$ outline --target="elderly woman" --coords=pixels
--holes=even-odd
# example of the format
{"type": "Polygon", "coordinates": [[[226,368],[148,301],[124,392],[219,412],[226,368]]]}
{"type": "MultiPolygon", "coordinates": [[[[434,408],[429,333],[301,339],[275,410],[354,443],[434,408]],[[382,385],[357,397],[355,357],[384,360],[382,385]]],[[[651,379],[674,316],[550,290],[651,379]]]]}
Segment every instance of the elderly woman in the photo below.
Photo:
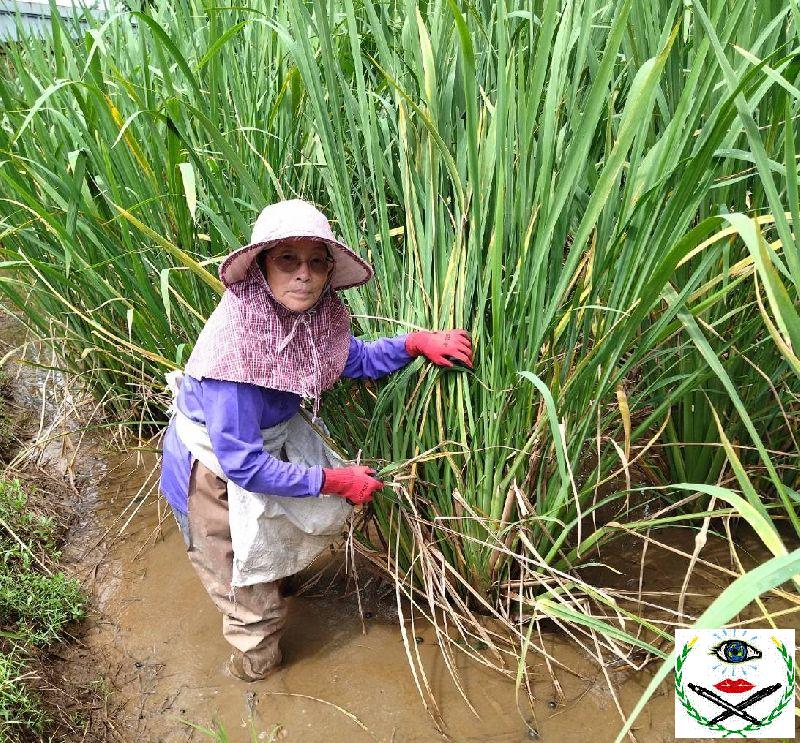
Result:
{"type": "Polygon", "coordinates": [[[340,378],[379,378],[399,369],[420,354],[439,365],[472,364],[471,342],[465,331],[419,332],[362,343],[351,335],[349,314],[335,292],[367,283],[373,270],[349,248],[335,239],[326,216],[304,200],[290,200],[267,206],[256,220],[251,242],[229,255],[220,266],[220,277],[227,290],[203,329],[183,372],[167,375],[174,396],[171,420],[163,441],[161,488],[181,529],[190,560],[208,593],[223,615],[223,635],[234,649],[227,672],[247,682],[265,678],[281,664],[279,641],[286,620],[286,605],[281,590],[281,580],[300,571],[340,536],[353,505],[367,504],[383,485],[369,467],[348,465],[336,456],[300,412],[302,397],[311,400],[315,419],[321,394],[340,378]]]}

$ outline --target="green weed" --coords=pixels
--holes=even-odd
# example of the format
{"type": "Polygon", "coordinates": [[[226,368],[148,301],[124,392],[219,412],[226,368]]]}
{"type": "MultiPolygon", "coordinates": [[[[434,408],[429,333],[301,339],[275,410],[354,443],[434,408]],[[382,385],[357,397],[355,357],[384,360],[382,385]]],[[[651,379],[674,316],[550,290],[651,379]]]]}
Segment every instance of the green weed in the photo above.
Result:
{"type": "Polygon", "coordinates": [[[19,739],[23,733],[42,734],[46,721],[46,717],[37,694],[24,682],[27,676],[24,663],[16,651],[6,654],[0,652],[0,740],[6,741],[19,739]]]}
{"type": "Polygon", "coordinates": [[[47,724],[48,717],[29,681],[33,674],[27,671],[24,656],[60,639],[68,623],[83,617],[85,600],[77,581],[51,569],[60,555],[58,547],[59,532],[56,518],[37,511],[25,489],[18,480],[0,480],[0,740],[15,740],[31,736],[40,738],[47,724]]]}

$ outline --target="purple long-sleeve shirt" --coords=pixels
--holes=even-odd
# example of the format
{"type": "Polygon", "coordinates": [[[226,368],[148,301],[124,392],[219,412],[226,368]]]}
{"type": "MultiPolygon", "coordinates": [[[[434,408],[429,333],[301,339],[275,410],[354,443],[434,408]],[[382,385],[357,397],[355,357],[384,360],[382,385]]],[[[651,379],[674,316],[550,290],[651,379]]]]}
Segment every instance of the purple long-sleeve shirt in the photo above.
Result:
{"type": "MultiPolygon", "coordinates": [[[[322,483],[322,467],[307,467],[279,460],[264,450],[260,430],[276,425],[290,418],[298,412],[301,402],[300,395],[254,385],[207,378],[200,381],[185,374],[177,402],[178,408],[191,419],[206,426],[214,451],[227,478],[249,491],[292,497],[318,496],[322,483]]],[[[350,337],[349,354],[342,376],[350,378],[380,378],[406,365],[412,358],[405,350],[405,335],[365,342],[350,337]]],[[[161,491],[171,506],[180,513],[187,513],[187,498],[192,462],[191,454],[175,433],[174,425],[170,423],[164,436],[161,481],[161,491]]]]}

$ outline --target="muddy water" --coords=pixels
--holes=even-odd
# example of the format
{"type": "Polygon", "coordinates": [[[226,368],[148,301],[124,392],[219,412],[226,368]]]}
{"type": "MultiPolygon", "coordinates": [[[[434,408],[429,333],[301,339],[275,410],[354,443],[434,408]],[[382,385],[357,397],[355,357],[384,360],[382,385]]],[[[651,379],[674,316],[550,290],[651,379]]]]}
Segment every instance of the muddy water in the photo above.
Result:
{"type": "MultiPolygon", "coordinates": [[[[300,741],[430,741],[443,739],[426,712],[413,681],[397,621],[391,617],[392,596],[382,599],[379,591],[367,591],[361,603],[366,616],[364,634],[355,595],[339,581],[328,587],[322,580],[306,594],[292,597],[289,623],[283,641],[285,667],[267,680],[249,686],[224,675],[222,668],[230,652],[221,634],[220,616],[193,573],[174,521],[167,517],[158,531],[159,507],[154,494],[144,501],[115,545],[96,569],[96,584],[101,614],[85,641],[94,649],[122,654],[123,697],[128,696],[117,718],[124,740],[187,740],[191,734],[181,719],[208,726],[212,719],[223,724],[232,741],[250,741],[248,720],[254,719],[256,733],[300,741]]],[[[534,659],[532,671],[536,701],[533,712],[521,698],[519,707],[538,735],[531,733],[516,705],[514,682],[463,657],[458,660],[464,687],[479,716],[475,716],[462,701],[436,648],[432,629],[418,623],[413,632],[449,736],[456,741],[583,741],[589,731],[595,741],[613,740],[621,721],[602,675],[586,658],[556,634],[544,639],[549,652],[584,678],[554,669],[564,696],[558,700],[546,666],[534,659]]],[[[97,515],[106,524],[135,497],[155,461],[151,456],[136,464],[134,454],[115,461],[97,487],[97,515]]],[[[672,697],[656,698],[637,724],[637,739],[644,741],[672,740],[672,697]]],[[[646,674],[628,678],[621,670],[612,675],[624,709],[630,709],[646,684],[646,674]]]]}

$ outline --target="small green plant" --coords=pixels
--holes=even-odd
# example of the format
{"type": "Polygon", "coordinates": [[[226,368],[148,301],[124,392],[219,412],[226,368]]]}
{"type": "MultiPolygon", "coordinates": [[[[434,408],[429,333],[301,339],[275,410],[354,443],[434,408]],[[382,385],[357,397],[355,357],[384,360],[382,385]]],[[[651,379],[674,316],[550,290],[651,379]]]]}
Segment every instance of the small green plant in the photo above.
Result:
{"type": "MultiPolygon", "coordinates": [[[[21,546],[21,542],[36,544],[37,548],[50,557],[55,559],[59,557],[56,540],[57,525],[54,519],[31,508],[29,496],[18,479],[10,480],[0,480],[0,519],[4,524],[0,538],[0,544],[6,553],[6,545],[16,545],[21,546]]],[[[36,492],[31,487],[31,493],[36,492]]]]}
{"type": "Polygon", "coordinates": [[[6,622],[10,619],[15,622],[18,634],[23,637],[26,643],[41,646],[60,638],[64,626],[70,622],[82,618],[84,614],[84,603],[79,584],[75,580],[58,573],[51,575],[44,575],[34,572],[1,572],[0,577],[0,614],[6,622]]]}
{"type": "MultiPolygon", "coordinates": [[[[213,728],[207,728],[184,719],[179,720],[189,728],[193,729],[210,738],[218,743],[228,743],[230,738],[224,725],[216,720],[212,720],[212,724],[213,728]]],[[[274,725],[269,732],[257,733],[254,721],[251,716],[249,723],[249,731],[251,743],[273,743],[279,739],[283,726],[279,724],[274,725]]]]}
{"type": "Polygon", "coordinates": [[[50,567],[59,556],[59,525],[55,517],[41,513],[30,499],[33,489],[26,490],[18,480],[0,480],[0,740],[17,740],[24,736],[41,738],[47,726],[47,715],[29,681],[35,674],[26,670],[23,656],[59,639],[68,623],[84,615],[84,599],[77,581],[59,572],[53,572],[50,567]]]}
{"type": "Polygon", "coordinates": [[[0,482],[0,615],[3,629],[23,638],[25,643],[41,646],[58,638],[63,628],[69,622],[83,617],[84,603],[78,582],[59,573],[52,574],[43,561],[59,557],[56,539],[57,526],[53,518],[36,512],[29,507],[29,499],[18,480],[0,482]]]}
{"type": "Polygon", "coordinates": [[[22,660],[16,650],[8,654],[0,654],[0,740],[13,740],[18,738],[21,731],[39,734],[43,731],[46,718],[38,699],[25,682],[27,674],[22,660]]]}

